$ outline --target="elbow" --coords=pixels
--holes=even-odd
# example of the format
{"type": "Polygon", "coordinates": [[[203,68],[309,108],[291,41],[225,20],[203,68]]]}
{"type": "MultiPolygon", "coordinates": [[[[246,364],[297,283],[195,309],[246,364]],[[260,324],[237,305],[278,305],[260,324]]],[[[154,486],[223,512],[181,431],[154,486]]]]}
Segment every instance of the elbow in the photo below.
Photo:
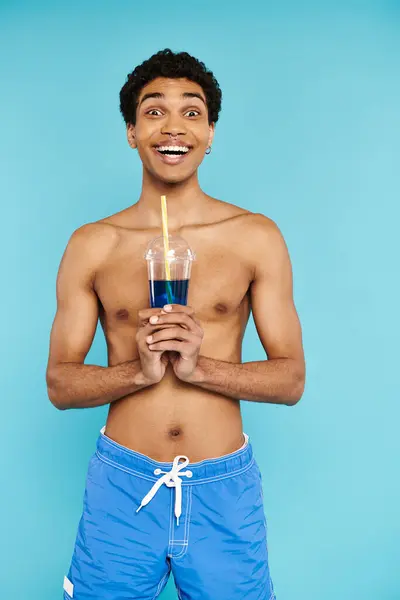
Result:
{"type": "Polygon", "coordinates": [[[298,392],[294,393],[289,397],[285,399],[285,404],[288,406],[293,406],[297,404],[300,400],[301,399],[303,394],[301,393],[296,393],[298,392]]]}
{"type": "Polygon", "coordinates": [[[67,407],[65,401],[63,401],[60,391],[58,383],[53,375],[47,372],[46,377],[47,391],[48,397],[53,406],[59,410],[65,410],[67,407]]]}
{"type": "Polygon", "coordinates": [[[290,392],[288,396],[285,400],[285,404],[288,406],[294,406],[299,402],[303,395],[305,387],[305,377],[304,373],[297,373],[295,379],[295,381],[291,383],[291,388],[290,392]]]}
{"type": "Polygon", "coordinates": [[[48,396],[50,401],[53,405],[53,406],[59,410],[64,410],[68,407],[63,402],[60,397],[52,387],[48,386],[47,389],[48,396]]]}
{"type": "Polygon", "coordinates": [[[55,402],[51,403],[59,410],[62,411],[66,410],[68,407],[64,404],[60,403],[56,403],[55,402]]]}

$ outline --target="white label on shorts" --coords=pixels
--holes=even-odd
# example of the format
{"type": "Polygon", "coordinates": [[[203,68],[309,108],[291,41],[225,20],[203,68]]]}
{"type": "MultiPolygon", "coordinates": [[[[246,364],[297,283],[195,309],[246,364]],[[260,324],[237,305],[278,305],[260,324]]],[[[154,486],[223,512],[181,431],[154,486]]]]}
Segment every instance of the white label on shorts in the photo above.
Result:
{"type": "Polygon", "coordinates": [[[70,581],[65,575],[64,580],[63,588],[72,599],[73,597],[73,591],[74,587],[71,581],[70,581]]]}

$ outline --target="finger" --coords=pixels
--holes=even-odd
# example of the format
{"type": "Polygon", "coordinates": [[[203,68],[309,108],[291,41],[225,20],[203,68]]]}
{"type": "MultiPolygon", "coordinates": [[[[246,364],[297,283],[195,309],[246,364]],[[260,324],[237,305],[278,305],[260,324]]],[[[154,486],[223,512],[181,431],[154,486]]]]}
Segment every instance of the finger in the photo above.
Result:
{"type": "Polygon", "coordinates": [[[157,316],[161,315],[166,314],[161,308],[148,308],[150,309],[145,309],[138,311],[138,324],[139,326],[143,326],[148,323],[149,320],[151,316],[157,315],[157,316]]]}
{"type": "Polygon", "coordinates": [[[171,308],[169,311],[168,309],[165,311],[169,313],[167,314],[172,314],[170,313],[175,312],[185,313],[189,315],[190,315],[194,314],[194,310],[193,307],[186,305],[175,304],[171,304],[169,305],[164,305],[163,309],[165,310],[166,307],[170,306],[171,308]]]}
{"type": "Polygon", "coordinates": [[[182,326],[186,326],[188,330],[189,330],[193,333],[201,334],[199,330],[201,329],[200,323],[191,316],[185,313],[181,312],[178,312],[157,316],[157,322],[153,323],[155,316],[153,315],[150,322],[158,325],[166,323],[174,324],[177,323],[182,326]]]}
{"type": "Polygon", "coordinates": [[[186,305],[172,304],[170,305],[164,305],[163,309],[164,309],[169,306],[172,309],[164,311],[168,314],[186,314],[190,316],[198,326],[202,326],[199,320],[195,317],[195,312],[193,307],[186,305]]]}
{"type": "Polygon", "coordinates": [[[197,342],[196,341],[196,336],[181,327],[177,327],[175,328],[170,328],[155,332],[156,333],[151,333],[145,337],[147,343],[151,344],[162,341],[176,339],[193,343],[197,342]]]}
{"type": "Polygon", "coordinates": [[[136,337],[137,343],[143,347],[148,345],[146,339],[149,336],[151,336],[158,332],[168,328],[170,329],[170,326],[166,325],[158,327],[148,324],[140,328],[138,328],[136,337]]]}
{"type": "Polygon", "coordinates": [[[174,340],[167,340],[150,345],[149,348],[152,351],[173,351],[178,352],[181,356],[189,357],[194,354],[195,351],[192,344],[188,344],[187,342],[174,340]]]}
{"type": "Polygon", "coordinates": [[[153,314],[155,314],[161,310],[162,309],[156,308],[145,308],[147,309],[142,309],[138,311],[138,317],[143,320],[147,319],[148,318],[153,314]]]}
{"type": "Polygon", "coordinates": [[[146,340],[147,337],[154,334],[154,326],[148,325],[147,325],[140,328],[138,328],[136,335],[136,341],[138,348],[143,352],[144,350],[144,352],[148,351],[148,344],[146,340]]]}

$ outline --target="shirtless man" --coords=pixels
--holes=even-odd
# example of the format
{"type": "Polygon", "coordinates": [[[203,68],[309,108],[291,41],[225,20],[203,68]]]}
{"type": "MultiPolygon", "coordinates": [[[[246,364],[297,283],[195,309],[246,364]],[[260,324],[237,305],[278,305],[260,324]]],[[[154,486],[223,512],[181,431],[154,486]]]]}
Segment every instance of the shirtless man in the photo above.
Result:
{"type": "Polygon", "coordinates": [[[199,186],[197,170],[212,142],[221,102],[221,91],[212,73],[191,55],[163,50],[135,69],[120,92],[121,109],[127,128],[128,145],[137,150],[143,165],[143,187],[138,203],[107,218],[81,226],[72,235],[63,256],[57,279],[57,311],[51,333],[49,359],[46,376],[50,401],[60,410],[110,405],[106,425],[102,428],[88,469],[83,509],[69,572],[64,579],[64,599],[90,600],[155,599],[160,595],[172,571],[180,600],[270,600],[275,598],[268,565],[266,529],[260,473],[247,435],[243,432],[239,400],[294,405],[303,395],[305,375],[301,328],[293,300],[291,263],[285,243],[277,225],[268,218],[206,195],[199,186]],[[172,305],[172,310],[150,308],[145,251],[149,240],[162,234],[160,196],[166,194],[170,233],[181,235],[196,253],[189,288],[188,306],[172,305]],[[258,333],[269,360],[241,363],[241,345],[251,309],[258,333]],[[108,367],[83,364],[93,340],[99,317],[108,348],[108,367]],[[178,156],[176,145],[190,150],[178,156]]]}

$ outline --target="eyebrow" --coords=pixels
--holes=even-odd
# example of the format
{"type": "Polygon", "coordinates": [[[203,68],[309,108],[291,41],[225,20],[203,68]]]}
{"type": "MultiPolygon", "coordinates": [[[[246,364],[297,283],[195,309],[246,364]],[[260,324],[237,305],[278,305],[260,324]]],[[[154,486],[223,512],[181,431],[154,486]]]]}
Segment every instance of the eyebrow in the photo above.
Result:
{"type": "MultiPolygon", "coordinates": [[[[145,100],[146,100],[150,98],[163,99],[165,99],[165,95],[162,93],[156,92],[152,92],[154,93],[149,93],[145,94],[138,104],[139,107],[145,100]]],[[[202,95],[200,93],[192,92],[185,92],[182,94],[182,98],[199,98],[204,104],[206,107],[206,102],[202,95]]]]}

